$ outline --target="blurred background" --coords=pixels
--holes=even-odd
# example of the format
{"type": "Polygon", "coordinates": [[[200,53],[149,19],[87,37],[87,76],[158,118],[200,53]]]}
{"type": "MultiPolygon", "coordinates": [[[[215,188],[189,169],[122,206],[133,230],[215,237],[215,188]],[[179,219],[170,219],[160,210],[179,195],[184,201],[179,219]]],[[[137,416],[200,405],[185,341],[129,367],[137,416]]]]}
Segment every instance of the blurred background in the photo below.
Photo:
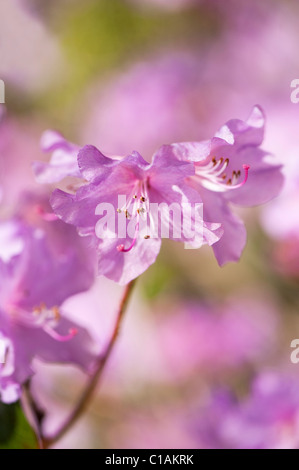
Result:
{"type": "MultiPolygon", "coordinates": [[[[246,119],[255,103],[265,109],[267,121],[264,149],[275,154],[285,166],[286,183],[281,196],[264,207],[238,211],[246,221],[248,242],[240,262],[219,269],[211,249],[188,250],[165,240],[157,262],[140,279],[114,355],[108,367],[101,387],[87,414],[57,446],[67,448],[295,448],[299,446],[299,365],[291,362],[291,341],[299,336],[299,137],[299,105],[291,102],[291,81],[299,77],[299,57],[297,51],[299,23],[299,5],[297,0],[84,0],[0,0],[0,77],[6,84],[6,108],[2,104],[0,127],[0,184],[2,188],[0,214],[4,217],[16,211],[24,189],[51,193],[51,187],[41,188],[35,183],[31,168],[31,161],[48,158],[39,149],[40,134],[47,128],[57,129],[78,145],[94,144],[107,154],[125,155],[136,149],[149,161],[155,149],[165,143],[208,139],[230,118],[246,119]]],[[[84,384],[85,377],[70,367],[49,366],[36,361],[35,392],[40,402],[48,411],[47,426],[49,431],[56,429],[84,384]]],[[[89,292],[68,299],[64,306],[69,315],[88,327],[103,347],[111,329],[121,287],[100,277],[89,292]]]]}

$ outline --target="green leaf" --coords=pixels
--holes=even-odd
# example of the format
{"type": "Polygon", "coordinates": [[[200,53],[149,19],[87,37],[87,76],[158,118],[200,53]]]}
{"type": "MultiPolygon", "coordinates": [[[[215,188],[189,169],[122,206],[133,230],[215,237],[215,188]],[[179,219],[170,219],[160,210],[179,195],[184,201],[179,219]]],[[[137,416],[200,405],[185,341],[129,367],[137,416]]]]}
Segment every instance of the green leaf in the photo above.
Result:
{"type": "Polygon", "coordinates": [[[16,403],[11,405],[7,405],[0,403],[0,449],[37,449],[37,440],[34,432],[28,422],[19,403],[16,403]]]}

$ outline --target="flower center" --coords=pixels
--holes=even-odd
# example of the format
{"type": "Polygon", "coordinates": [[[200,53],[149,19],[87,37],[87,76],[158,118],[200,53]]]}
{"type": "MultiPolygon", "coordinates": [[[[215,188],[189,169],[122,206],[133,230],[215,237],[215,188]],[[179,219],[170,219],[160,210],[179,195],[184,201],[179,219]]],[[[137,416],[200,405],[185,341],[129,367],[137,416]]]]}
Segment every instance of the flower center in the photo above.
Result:
{"type": "Polygon", "coordinates": [[[47,334],[57,341],[62,342],[66,342],[72,339],[78,332],[76,328],[71,328],[67,335],[60,335],[55,329],[59,322],[61,317],[60,312],[58,307],[56,306],[49,308],[43,303],[38,306],[34,307],[31,312],[19,308],[13,309],[13,314],[16,314],[16,320],[27,326],[38,328],[42,328],[47,334]]]}
{"type": "MultiPolygon", "coordinates": [[[[149,213],[149,199],[147,191],[147,183],[144,181],[138,181],[135,185],[125,204],[122,208],[118,208],[117,211],[119,213],[124,213],[127,219],[136,219],[135,231],[134,236],[130,245],[126,248],[124,244],[117,245],[117,250],[120,252],[130,252],[136,243],[138,237],[140,226],[140,217],[146,217],[146,214],[149,213]]],[[[150,238],[147,234],[144,238],[146,239],[150,238]]]]}
{"type": "Polygon", "coordinates": [[[244,171],[244,177],[241,182],[240,179],[242,172],[240,169],[234,170],[230,173],[228,170],[229,164],[229,159],[220,158],[217,160],[214,156],[208,163],[203,165],[201,164],[196,165],[195,169],[196,177],[200,179],[201,184],[208,189],[218,192],[224,192],[242,187],[246,182],[248,178],[248,174],[250,167],[249,165],[243,164],[242,167],[244,171]]]}

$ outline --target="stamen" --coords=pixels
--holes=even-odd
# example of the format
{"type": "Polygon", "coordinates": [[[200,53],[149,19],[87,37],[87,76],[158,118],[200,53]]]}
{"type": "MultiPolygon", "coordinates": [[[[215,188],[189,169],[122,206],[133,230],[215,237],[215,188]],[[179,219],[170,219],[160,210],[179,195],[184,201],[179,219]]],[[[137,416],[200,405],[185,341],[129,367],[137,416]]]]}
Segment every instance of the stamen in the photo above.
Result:
{"type": "Polygon", "coordinates": [[[38,306],[35,306],[32,311],[34,315],[40,315],[46,308],[46,304],[44,302],[40,302],[42,303],[38,306]]]}
{"type": "Polygon", "coordinates": [[[56,306],[55,306],[50,310],[52,310],[54,317],[54,318],[57,322],[60,318],[60,312],[58,307],[56,306]]]}
{"type": "Polygon", "coordinates": [[[244,180],[238,184],[236,183],[241,175],[241,170],[235,171],[233,169],[231,177],[227,179],[227,173],[224,173],[224,170],[228,167],[229,163],[229,159],[227,157],[225,160],[221,157],[218,161],[214,156],[211,161],[206,165],[198,165],[196,168],[196,174],[205,188],[219,192],[224,192],[229,190],[236,189],[244,185],[248,178],[249,165],[244,164],[243,168],[245,172],[244,180]]]}
{"type": "MultiPolygon", "coordinates": [[[[220,169],[215,173],[214,174],[215,177],[220,176],[227,167],[229,163],[229,159],[226,159],[224,162],[224,163],[220,169]]],[[[220,159],[221,163],[223,162],[223,159],[220,159]]]]}
{"type": "Polygon", "coordinates": [[[117,212],[124,212],[127,218],[130,219],[130,218],[135,219],[136,217],[136,223],[134,237],[129,247],[126,249],[124,244],[119,244],[116,248],[118,252],[123,252],[125,253],[131,251],[135,245],[138,237],[139,229],[139,224],[140,216],[145,213],[149,210],[149,201],[147,193],[147,181],[138,181],[135,185],[127,203],[122,209],[117,210],[117,212]],[[129,208],[132,214],[130,214],[128,210],[129,208]]]}
{"type": "Polygon", "coordinates": [[[14,316],[15,320],[23,324],[36,328],[40,328],[46,333],[54,339],[60,342],[65,342],[69,341],[78,334],[78,330],[75,328],[70,328],[67,335],[60,335],[53,327],[59,322],[60,318],[60,313],[59,308],[55,306],[49,309],[45,303],[41,303],[40,306],[35,307],[31,312],[20,308],[16,309],[11,312],[14,316]]]}

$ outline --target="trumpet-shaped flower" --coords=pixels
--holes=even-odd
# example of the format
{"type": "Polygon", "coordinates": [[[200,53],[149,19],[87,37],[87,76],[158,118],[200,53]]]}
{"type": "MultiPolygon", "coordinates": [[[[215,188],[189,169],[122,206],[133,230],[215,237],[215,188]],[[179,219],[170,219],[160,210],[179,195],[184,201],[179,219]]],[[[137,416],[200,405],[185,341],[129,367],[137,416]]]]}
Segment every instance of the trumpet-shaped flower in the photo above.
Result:
{"type": "Polygon", "coordinates": [[[51,198],[52,207],[57,216],[66,222],[75,225],[81,235],[97,235],[99,260],[98,265],[98,272],[121,284],[125,284],[142,273],[155,261],[160,249],[162,233],[170,224],[169,238],[190,243],[195,247],[199,247],[204,243],[212,244],[219,240],[221,233],[219,224],[205,224],[200,214],[201,200],[197,192],[186,184],[185,178],[194,174],[194,163],[183,162],[173,157],[163,146],[154,156],[151,164],[145,161],[137,151],[126,157],[115,159],[108,158],[93,146],[86,146],[78,153],[78,164],[82,178],[88,182],[72,194],[56,189],[51,198]],[[100,204],[106,205],[114,209],[110,215],[110,234],[102,235],[98,233],[100,204]],[[178,215],[176,220],[170,218],[169,213],[174,205],[189,212],[191,222],[197,220],[197,225],[182,228],[182,214],[178,215]],[[152,205],[163,205],[158,222],[153,216],[152,205]],[[124,234],[120,236],[119,230],[115,229],[116,219],[123,221],[124,234]],[[146,231],[144,219],[149,220],[154,232],[153,236],[146,231]],[[192,236],[191,230],[199,226],[199,232],[192,236]],[[124,196],[125,201],[121,206],[118,196],[124,196]]]}
{"type": "Polygon", "coordinates": [[[75,230],[59,221],[46,221],[35,211],[29,210],[28,205],[25,211],[26,219],[20,216],[0,222],[0,344],[2,352],[2,360],[0,366],[0,400],[9,403],[18,399],[21,392],[21,386],[33,375],[32,360],[36,357],[48,362],[72,363],[88,370],[91,366],[95,357],[94,345],[87,331],[69,320],[61,310],[61,303],[75,293],[88,289],[93,281],[94,275],[94,268],[84,240],[78,236],[75,230]]]}
{"type": "Polygon", "coordinates": [[[202,142],[193,142],[173,144],[168,147],[175,157],[184,161],[194,162],[195,168],[195,175],[189,178],[189,184],[199,192],[203,202],[203,212],[205,220],[220,222],[224,232],[220,240],[213,245],[214,252],[219,264],[222,265],[230,261],[238,261],[246,242],[246,230],[242,221],[231,211],[230,204],[248,207],[265,203],[275,197],[280,192],[283,182],[281,167],[273,157],[259,147],[263,141],[265,120],[263,112],[260,107],[256,106],[247,121],[235,119],[227,122],[211,140],[202,142]]]}

